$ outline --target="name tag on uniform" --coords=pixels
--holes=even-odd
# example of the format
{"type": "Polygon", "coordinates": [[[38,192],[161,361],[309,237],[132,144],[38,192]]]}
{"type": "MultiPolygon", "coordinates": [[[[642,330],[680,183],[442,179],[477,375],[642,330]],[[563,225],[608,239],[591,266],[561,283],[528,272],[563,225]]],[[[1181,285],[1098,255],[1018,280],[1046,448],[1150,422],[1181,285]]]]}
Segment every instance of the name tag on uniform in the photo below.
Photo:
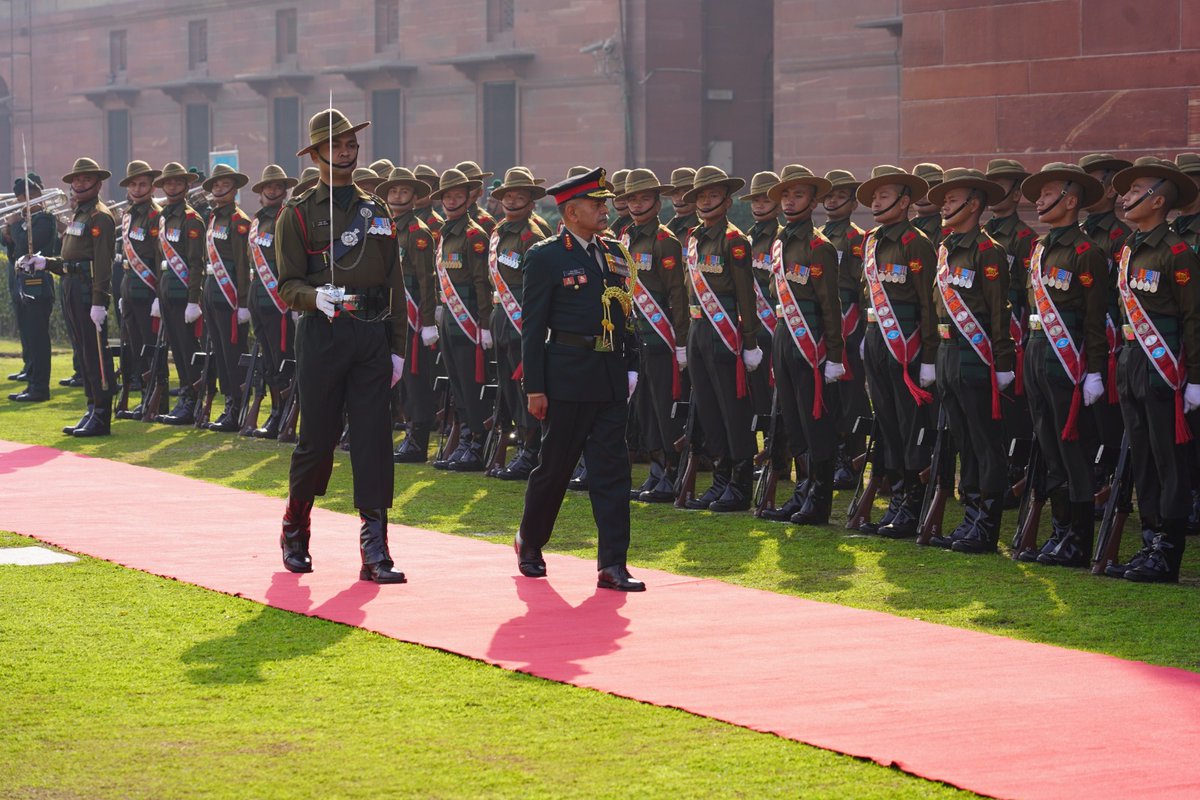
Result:
{"type": "Polygon", "coordinates": [[[950,267],[949,272],[949,284],[964,288],[972,288],[975,271],[960,267],[950,267]]]}
{"type": "Polygon", "coordinates": [[[182,232],[180,228],[168,228],[166,231],[166,237],[169,242],[176,243],[180,241],[182,232]]]}
{"type": "Polygon", "coordinates": [[[273,240],[273,233],[262,233],[255,238],[255,243],[261,247],[268,247],[272,246],[273,240]]]}
{"type": "Polygon", "coordinates": [[[752,261],[752,268],[769,272],[772,268],[772,259],[770,253],[766,253],[755,256],[752,261]]]}
{"type": "Polygon", "coordinates": [[[82,236],[84,231],[84,222],[80,220],[74,220],[66,228],[65,234],[71,236],[82,236]]]}
{"type": "Polygon", "coordinates": [[[129,234],[129,238],[134,241],[145,241],[146,233],[145,229],[141,227],[131,228],[129,234]]]}
{"type": "Polygon", "coordinates": [[[785,276],[787,280],[804,285],[808,283],[811,272],[809,265],[799,264],[792,264],[785,271],[785,276]]]}
{"type": "Polygon", "coordinates": [[[577,290],[588,282],[588,277],[585,270],[581,269],[572,269],[563,273],[562,281],[564,287],[570,287],[577,290]]]}
{"type": "Polygon", "coordinates": [[[501,253],[498,257],[498,262],[503,265],[511,269],[516,270],[520,268],[521,257],[519,253],[515,251],[510,251],[505,253],[501,253]]]}
{"type": "Polygon", "coordinates": [[[1073,273],[1064,269],[1054,269],[1052,268],[1047,270],[1043,278],[1046,284],[1058,290],[1065,291],[1069,289],[1073,273]]]}
{"type": "Polygon", "coordinates": [[[373,217],[371,224],[367,231],[367,235],[375,235],[390,236],[393,234],[391,220],[386,217],[373,217]]]}
{"type": "Polygon", "coordinates": [[[722,257],[714,255],[702,256],[699,259],[699,268],[702,273],[710,273],[719,274],[723,272],[723,261],[722,257]]]}
{"type": "Polygon", "coordinates": [[[446,269],[459,269],[463,268],[462,254],[458,253],[450,253],[441,260],[441,266],[446,269]]]}
{"type": "Polygon", "coordinates": [[[1157,271],[1144,269],[1139,269],[1132,271],[1132,279],[1130,283],[1133,288],[1152,293],[1157,291],[1159,285],[1161,273],[1157,271]]]}
{"type": "Polygon", "coordinates": [[[213,238],[220,240],[228,240],[228,225],[213,225],[213,238]]]}
{"type": "Polygon", "coordinates": [[[888,282],[902,284],[906,282],[908,267],[904,264],[885,264],[879,272],[880,282],[888,282]]]}

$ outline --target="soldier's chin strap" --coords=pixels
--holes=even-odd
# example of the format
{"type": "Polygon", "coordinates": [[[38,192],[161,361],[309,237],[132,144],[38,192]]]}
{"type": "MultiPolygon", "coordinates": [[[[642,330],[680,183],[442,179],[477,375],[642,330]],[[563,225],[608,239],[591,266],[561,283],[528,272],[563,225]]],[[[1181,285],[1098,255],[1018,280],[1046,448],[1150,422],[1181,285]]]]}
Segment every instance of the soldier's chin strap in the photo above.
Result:
{"type": "Polygon", "coordinates": [[[1158,188],[1166,181],[1166,178],[1162,178],[1149,189],[1131,205],[1125,207],[1126,214],[1142,203],[1146,199],[1155,193],[1158,188]]]}
{"type": "Polygon", "coordinates": [[[950,220],[958,216],[962,211],[971,201],[977,197],[977,189],[971,189],[968,194],[966,199],[948,215],[943,215],[942,218],[944,224],[948,224],[950,220]]]}
{"type": "Polygon", "coordinates": [[[893,202],[883,209],[877,212],[873,211],[872,212],[873,217],[877,218],[886,214],[892,210],[899,202],[903,198],[907,196],[911,196],[911,189],[907,185],[903,185],[901,191],[893,202]]]}
{"type": "Polygon", "coordinates": [[[826,212],[831,212],[836,211],[852,202],[855,198],[852,193],[847,199],[840,203],[832,207],[824,206],[826,212]]]}
{"type": "Polygon", "coordinates": [[[454,207],[450,207],[446,205],[443,198],[443,202],[442,206],[447,215],[452,215],[463,209],[468,207],[470,203],[470,200],[467,201],[454,207]]]}
{"type": "Polygon", "coordinates": [[[1043,210],[1038,212],[1039,217],[1049,213],[1066,197],[1070,188],[1075,183],[1072,181],[1066,181],[1059,196],[1050,206],[1043,210]]]}

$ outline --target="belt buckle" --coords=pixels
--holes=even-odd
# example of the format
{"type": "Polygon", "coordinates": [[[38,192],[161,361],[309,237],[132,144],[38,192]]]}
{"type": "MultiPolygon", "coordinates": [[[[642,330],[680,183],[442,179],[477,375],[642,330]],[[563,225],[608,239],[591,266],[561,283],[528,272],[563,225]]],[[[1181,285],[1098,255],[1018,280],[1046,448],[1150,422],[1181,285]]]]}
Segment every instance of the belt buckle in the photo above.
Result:
{"type": "Polygon", "coordinates": [[[940,338],[948,340],[951,338],[951,325],[944,323],[938,323],[938,331],[940,338]]]}
{"type": "Polygon", "coordinates": [[[697,305],[689,305],[689,312],[691,319],[701,319],[703,315],[701,308],[697,305]]]}
{"type": "Polygon", "coordinates": [[[1043,326],[1041,318],[1039,314],[1031,314],[1028,319],[1029,329],[1032,330],[1042,330],[1043,326]]]}
{"type": "Polygon", "coordinates": [[[877,323],[877,318],[875,310],[872,308],[868,308],[866,315],[866,321],[869,323],[877,323]]]}
{"type": "Polygon", "coordinates": [[[1122,326],[1123,338],[1127,341],[1134,341],[1136,337],[1134,329],[1131,324],[1123,324],[1122,326]]]}

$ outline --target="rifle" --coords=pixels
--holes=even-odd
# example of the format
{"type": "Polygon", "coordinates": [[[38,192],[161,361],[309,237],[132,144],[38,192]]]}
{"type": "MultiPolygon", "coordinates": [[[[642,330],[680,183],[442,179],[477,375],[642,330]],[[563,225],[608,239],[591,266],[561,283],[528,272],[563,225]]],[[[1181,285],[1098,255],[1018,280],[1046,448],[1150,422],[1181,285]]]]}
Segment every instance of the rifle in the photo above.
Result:
{"type": "Polygon", "coordinates": [[[149,371],[142,374],[143,388],[143,401],[142,422],[152,422],[158,413],[162,403],[163,395],[167,388],[166,382],[159,379],[162,371],[162,358],[166,348],[166,325],[160,320],[158,332],[151,359],[149,371]]]}
{"type": "Polygon", "coordinates": [[[507,421],[508,413],[505,394],[499,391],[498,385],[481,385],[481,399],[486,402],[490,396],[495,398],[494,412],[490,420],[490,425],[483,449],[483,458],[486,474],[492,476],[505,467],[508,444],[508,437],[504,429],[507,421]]]}
{"type": "Polygon", "coordinates": [[[686,407],[686,421],[682,444],[676,443],[680,454],[680,462],[685,465],[678,477],[678,482],[674,507],[685,508],[687,501],[695,498],[696,475],[699,467],[699,454],[694,441],[696,418],[694,396],[695,392],[693,387],[686,402],[678,401],[673,405],[672,418],[677,417],[681,410],[681,405],[686,407]]]}
{"type": "Polygon", "coordinates": [[[239,417],[239,434],[248,436],[257,426],[261,406],[265,393],[265,382],[259,374],[262,351],[261,343],[256,339],[253,347],[249,353],[244,353],[239,356],[239,366],[246,368],[246,380],[241,388],[243,401],[239,417]]]}
{"type": "Polygon", "coordinates": [[[281,362],[279,371],[288,381],[287,387],[280,392],[282,406],[280,416],[280,429],[278,441],[286,443],[293,443],[297,442],[296,429],[299,410],[298,383],[296,375],[296,363],[294,359],[285,359],[281,362]]]}
{"type": "Polygon", "coordinates": [[[435,377],[434,392],[441,390],[443,394],[443,400],[442,409],[440,413],[438,445],[434,455],[433,461],[444,461],[457,448],[459,439],[459,427],[457,422],[449,380],[447,376],[440,375],[435,377]]]}
{"type": "Polygon", "coordinates": [[[1128,514],[1118,510],[1126,484],[1131,478],[1130,449],[1129,434],[1127,430],[1123,435],[1109,494],[1104,506],[1104,511],[1097,538],[1091,572],[1095,575],[1105,575],[1106,567],[1117,562],[1124,527],[1128,514]]]}
{"type": "MultiPolygon", "coordinates": [[[[758,518],[765,509],[775,509],[777,483],[782,470],[776,468],[774,454],[777,444],[777,423],[779,415],[779,405],[778,386],[773,389],[769,419],[765,425],[764,449],[766,456],[758,479],[755,484],[753,500],[753,515],[758,518]]],[[[762,420],[756,415],[753,422],[753,429],[756,433],[764,428],[762,420]]]]}
{"type": "Polygon", "coordinates": [[[860,530],[871,522],[871,513],[876,495],[883,481],[883,470],[878,469],[874,463],[877,446],[877,436],[876,423],[873,417],[859,416],[855,421],[852,432],[858,434],[865,426],[870,425],[863,467],[858,473],[856,489],[847,511],[847,521],[846,528],[850,530],[860,530]],[[871,477],[864,483],[867,464],[871,465],[871,477]]]}
{"type": "Polygon", "coordinates": [[[945,507],[953,486],[953,477],[947,480],[945,475],[948,458],[953,458],[949,452],[950,442],[945,404],[940,404],[928,480],[923,497],[917,544],[925,546],[936,536],[940,537],[943,529],[945,507]]]}
{"type": "Polygon", "coordinates": [[[213,346],[212,335],[212,325],[205,323],[204,350],[195,354],[193,358],[193,366],[197,357],[203,358],[203,364],[199,378],[192,386],[196,399],[196,407],[194,424],[195,428],[203,428],[209,420],[211,412],[211,407],[215,394],[215,386],[210,387],[209,380],[213,346]]]}
{"type": "Polygon", "coordinates": [[[1017,528],[1012,541],[1012,558],[1017,559],[1021,552],[1035,549],[1037,545],[1037,536],[1041,517],[1046,500],[1036,489],[1039,474],[1044,470],[1043,459],[1036,437],[1030,444],[1027,465],[1022,479],[1017,485],[1022,485],[1019,497],[1017,528]]]}
{"type": "Polygon", "coordinates": [[[130,340],[129,321],[120,312],[118,303],[118,313],[121,318],[119,327],[121,343],[119,359],[120,388],[114,412],[124,412],[128,410],[128,401],[134,376],[138,374],[132,368],[133,357],[129,345],[130,340]]]}

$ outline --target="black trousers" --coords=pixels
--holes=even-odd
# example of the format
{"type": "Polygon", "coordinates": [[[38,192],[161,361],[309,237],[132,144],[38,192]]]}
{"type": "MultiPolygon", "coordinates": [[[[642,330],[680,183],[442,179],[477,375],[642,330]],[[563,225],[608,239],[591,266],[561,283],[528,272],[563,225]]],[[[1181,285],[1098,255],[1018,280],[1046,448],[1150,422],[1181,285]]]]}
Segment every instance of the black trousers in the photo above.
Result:
{"type": "Polygon", "coordinates": [[[1095,451],[1094,428],[1081,402],[1077,423],[1078,439],[1064,442],[1062,436],[1071,408],[1074,386],[1054,354],[1048,340],[1042,332],[1034,331],[1025,351],[1024,377],[1029,416],[1032,420],[1033,430],[1045,464],[1045,492],[1049,492],[1065,483],[1068,487],[1071,502],[1090,502],[1093,498],[1092,473],[1092,455],[1095,451]]]}
{"type": "Polygon", "coordinates": [[[79,330],[77,330],[74,317],[68,308],[65,283],[60,281],[59,303],[72,349],[72,363],[73,374],[82,378],[83,364],[79,330]]]}
{"type": "Polygon", "coordinates": [[[476,380],[476,343],[469,340],[461,331],[447,309],[439,326],[439,342],[456,409],[465,415],[465,421],[472,434],[483,435],[485,419],[490,411],[481,397],[482,383],[476,380]]]}
{"type": "Polygon", "coordinates": [[[816,463],[832,459],[837,442],[838,408],[838,388],[836,384],[823,384],[822,414],[820,420],[814,417],[815,380],[823,380],[823,375],[814,379],[813,370],[793,342],[785,324],[780,324],[776,329],[773,355],[775,378],[782,418],[788,435],[788,452],[794,459],[807,451],[811,462],[816,463]]]}
{"type": "Polygon", "coordinates": [[[40,393],[48,393],[51,367],[51,343],[49,329],[49,321],[54,302],[53,278],[48,271],[37,275],[15,279],[11,284],[16,292],[13,297],[14,307],[18,311],[17,319],[22,346],[23,368],[27,372],[27,389],[40,393]],[[23,291],[24,297],[19,296],[23,291]]]}
{"type": "Polygon", "coordinates": [[[1008,489],[1006,442],[1004,420],[992,420],[992,395],[990,369],[971,356],[964,357],[957,340],[943,341],[937,353],[937,385],[941,401],[944,405],[949,428],[959,449],[960,461],[960,490],[964,492],[978,492],[986,496],[1000,496],[1008,489]]]}
{"type": "Polygon", "coordinates": [[[204,310],[205,326],[211,326],[212,355],[221,393],[234,398],[235,402],[240,401],[242,375],[239,369],[239,356],[247,351],[247,340],[249,324],[237,324],[236,310],[232,309],[220,291],[214,278],[210,276],[206,281],[204,295],[205,303],[204,310]]]}
{"type": "Polygon", "coordinates": [[[168,342],[175,365],[181,389],[188,390],[199,379],[199,368],[193,365],[193,358],[199,347],[195,323],[185,323],[186,298],[164,298],[160,293],[160,304],[161,324],[166,325],[168,342]]]}
{"type": "Polygon", "coordinates": [[[409,335],[417,343],[409,348],[409,352],[399,386],[401,390],[401,403],[405,416],[410,423],[426,425],[433,425],[438,407],[438,399],[434,392],[434,383],[436,376],[436,365],[437,343],[431,348],[422,344],[420,330],[413,330],[410,326],[409,335]]]}
{"type": "Polygon", "coordinates": [[[265,295],[265,291],[258,288],[260,284],[255,283],[249,301],[249,306],[255,339],[261,346],[262,368],[268,386],[281,390],[287,387],[288,381],[281,376],[280,370],[283,360],[294,359],[295,343],[295,325],[292,320],[290,311],[280,312],[265,295]]]}
{"type": "Polygon", "coordinates": [[[852,432],[856,421],[861,416],[870,416],[871,408],[866,385],[866,372],[863,359],[859,354],[859,349],[864,339],[866,327],[865,320],[860,319],[859,325],[844,339],[844,350],[848,367],[849,379],[837,383],[839,402],[833,411],[837,412],[839,437],[846,442],[854,436],[852,432]]]}
{"type": "MultiPolygon", "coordinates": [[[[662,341],[643,341],[639,353],[639,381],[634,400],[638,403],[637,412],[639,416],[641,441],[648,451],[661,450],[668,455],[668,461],[675,463],[674,443],[682,436],[685,420],[671,418],[675,399],[673,394],[675,353],[662,341]]],[[[687,399],[683,392],[683,374],[680,378],[681,399],[687,399]]],[[[651,331],[650,336],[658,336],[651,331]]]]}
{"type": "Polygon", "coordinates": [[[543,548],[549,540],[573,471],[582,453],[587,463],[589,494],[599,539],[597,558],[598,569],[626,563],[630,539],[630,468],[624,440],[628,404],[624,401],[592,402],[572,402],[549,398],[546,418],[542,422],[542,440],[539,465],[533,470],[528,482],[520,530],[523,541],[531,547],[543,548]]]}
{"type": "MultiPolygon", "coordinates": [[[[903,368],[890,354],[877,324],[867,324],[864,362],[868,391],[876,422],[875,429],[884,470],[897,474],[904,471],[922,471],[930,462],[930,447],[934,436],[929,435],[918,445],[921,430],[928,427],[933,432],[929,405],[918,406],[903,379],[903,368]]],[[[914,382],[918,382],[920,357],[906,367],[914,382]]]]}
{"type": "Polygon", "coordinates": [[[153,357],[153,349],[157,340],[150,311],[155,297],[136,275],[125,280],[122,285],[121,308],[122,327],[129,350],[128,358],[131,368],[130,377],[133,378],[133,369],[139,377],[149,371],[153,357]]]}
{"type": "MultiPolygon", "coordinates": [[[[730,352],[706,318],[692,320],[687,351],[697,417],[704,431],[704,441],[707,451],[716,458],[730,458],[735,461],[753,458],[756,452],[755,438],[751,428],[753,409],[751,396],[737,398],[737,361],[743,356],[730,352]]],[[[766,370],[765,360],[758,370],[766,370]]]]}
{"type": "Polygon", "coordinates": [[[1169,520],[1187,519],[1191,506],[1191,483],[1189,445],[1175,445],[1175,393],[1158,375],[1156,369],[1136,342],[1127,342],[1120,355],[1118,363],[1118,386],[1122,416],[1129,435],[1133,477],[1137,491],[1139,511],[1143,518],[1169,520]]]}
{"type": "Polygon", "coordinates": [[[536,428],[538,422],[528,411],[527,399],[520,382],[512,378],[521,363],[521,340],[520,335],[502,308],[497,305],[493,311],[491,329],[494,344],[497,367],[498,405],[502,396],[506,413],[506,419],[498,421],[505,426],[511,422],[521,429],[527,431],[536,428]]]}
{"type": "Polygon", "coordinates": [[[20,297],[20,289],[14,266],[10,263],[7,267],[9,292],[10,299],[21,347],[22,371],[28,372],[30,358],[28,334],[27,329],[27,301],[23,301],[20,297]]]}
{"type": "Polygon", "coordinates": [[[300,406],[299,438],[290,463],[289,488],[291,498],[304,502],[326,493],[337,446],[343,430],[343,410],[347,414],[352,436],[350,455],[355,506],[360,509],[379,509],[392,507],[394,473],[390,403],[390,324],[382,322],[363,322],[344,315],[331,320],[316,312],[305,312],[297,326],[297,382],[300,406]]]}
{"type": "Polygon", "coordinates": [[[76,332],[79,344],[82,370],[80,374],[84,381],[86,395],[89,403],[103,406],[111,401],[114,382],[112,357],[108,354],[107,341],[108,324],[107,319],[98,331],[90,317],[90,310],[92,303],[92,282],[89,276],[76,273],[68,273],[61,282],[64,307],[76,332]]]}
{"type": "MultiPolygon", "coordinates": [[[[774,337],[764,325],[760,330],[756,338],[756,342],[763,354],[763,358],[760,368],[747,374],[747,380],[751,396],[752,408],[752,414],[764,417],[770,414],[772,398],[771,375],[773,360],[774,337]]],[[[781,320],[777,325],[777,329],[785,327],[781,320]]]]}

